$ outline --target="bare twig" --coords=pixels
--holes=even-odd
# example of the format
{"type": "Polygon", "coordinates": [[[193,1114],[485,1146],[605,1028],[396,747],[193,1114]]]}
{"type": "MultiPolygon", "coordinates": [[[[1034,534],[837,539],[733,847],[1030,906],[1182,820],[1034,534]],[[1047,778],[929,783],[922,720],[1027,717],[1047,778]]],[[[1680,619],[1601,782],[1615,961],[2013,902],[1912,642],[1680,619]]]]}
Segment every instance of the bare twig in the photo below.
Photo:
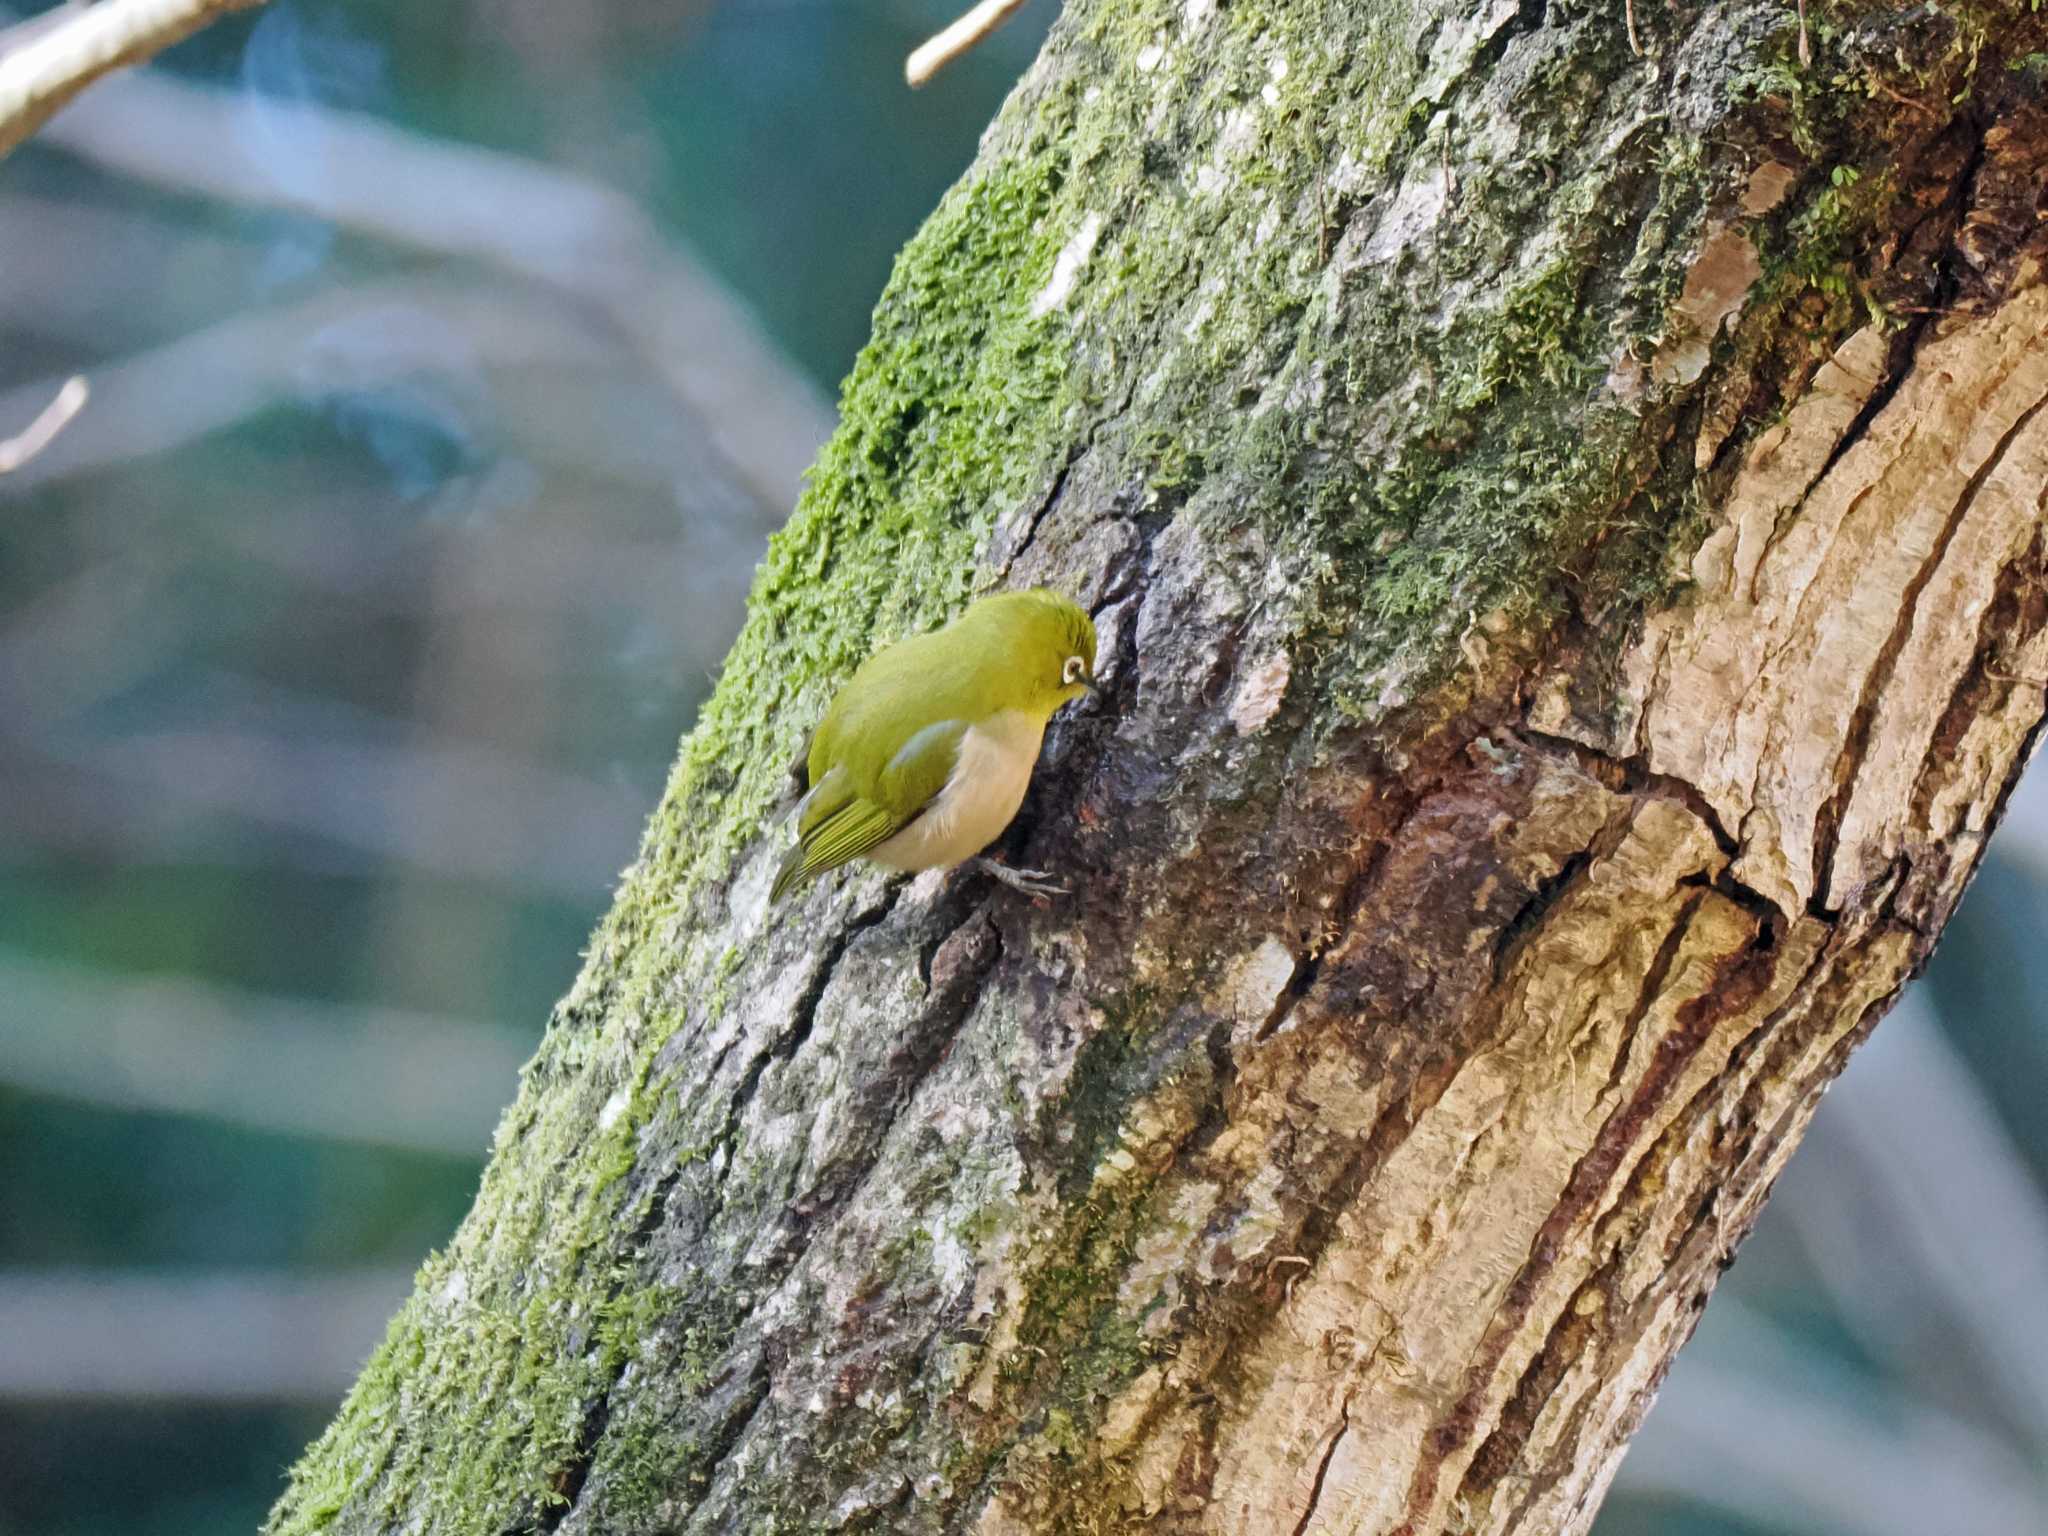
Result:
{"type": "Polygon", "coordinates": [[[1932,120],[1939,120],[1940,114],[1923,102],[1912,99],[1880,80],[1872,78],[1868,83],[1880,94],[1922,117],[1932,120]]]}
{"type": "MultiPolygon", "coordinates": [[[[670,438],[636,446],[632,422],[604,417],[601,403],[576,372],[614,379],[638,356],[547,294],[521,291],[483,274],[358,283],[336,281],[323,291],[294,302],[246,305],[215,323],[95,368],[96,408],[65,435],[60,447],[4,483],[8,491],[172,450],[286,401],[301,400],[324,390],[387,386],[434,362],[436,345],[461,348],[464,359],[495,374],[507,386],[497,407],[525,455],[660,492],[682,474],[696,475],[703,495],[726,486],[725,506],[743,495],[739,475],[684,419],[670,438]],[[433,317],[417,344],[408,344],[405,325],[433,317]],[[591,421],[573,409],[588,399],[591,421]]],[[[0,421],[26,418],[57,382],[48,378],[0,392],[0,421]]],[[[34,296],[49,280],[10,271],[0,292],[34,296]]],[[[0,218],[21,205],[0,197],[0,218]]],[[[60,313],[52,331],[78,324],[60,313]]],[[[56,294],[49,309],[60,312],[67,299],[56,294]]]]}
{"type": "Polygon", "coordinates": [[[22,431],[11,437],[0,440],[0,474],[10,473],[40,454],[71,421],[88,400],[90,392],[87,380],[82,376],[73,376],[62,385],[49,403],[22,431]]]}
{"type": "Polygon", "coordinates": [[[16,147],[84,88],[107,73],[142,62],[229,13],[262,4],[262,0],[105,0],[99,4],[83,7],[0,56],[0,156],[16,147]]]}
{"type": "Polygon", "coordinates": [[[998,28],[1023,4],[1023,0],[982,0],[973,8],[914,50],[906,60],[905,78],[912,88],[921,87],[945,66],[977,45],[998,28]]]}

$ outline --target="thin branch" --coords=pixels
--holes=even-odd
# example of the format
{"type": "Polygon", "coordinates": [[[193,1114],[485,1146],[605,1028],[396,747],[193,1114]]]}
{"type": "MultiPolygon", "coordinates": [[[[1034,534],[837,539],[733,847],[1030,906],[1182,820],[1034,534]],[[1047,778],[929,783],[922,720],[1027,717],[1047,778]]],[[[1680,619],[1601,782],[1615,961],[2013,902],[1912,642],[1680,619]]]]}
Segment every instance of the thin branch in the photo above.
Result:
{"type": "Polygon", "coordinates": [[[51,400],[26,428],[14,436],[0,440],[0,474],[11,473],[40,454],[73,419],[89,398],[90,391],[87,379],[75,374],[61,386],[51,400]]]}
{"type": "Polygon", "coordinates": [[[1024,0],[982,0],[979,4],[913,51],[906,60],[905,73],[907,83],[913,88],[922,87],[941,69],[988,37],[1022,6],[1024,0]]]}
{"type": "Polygon", "coordinates": [[[0,156],[10,152],[86,86],[109,73],[144,61],[225,15],[261,4],[263,0],[107,0],[82,9],[0,56],[0,156]]]}
{"type": "Polygon", "coordinates": [[[52,9],[17,20],[0,27],[0,58],[7,56],[73,20],[85,10],[91,0],[64,0],[52,9]]]}
{"type": "MultiPolygon", "coordinates": [[[[753,489],[737,466],[686,416],[666,440],[647,444],[640,426],[611,407],[620,377],[632,380],[646,357],[625,338],[579,323],[580,315],[546,290],[532,291],[473,275],[447,275],[358,284],[336,280],[303,300],[245,306],[213,324],[95,368],[99,405],[54,451],[24,471],[22,482],[38,484],[175,449],[283,402],[317,397],[326,389],[387,387],[452,356],[493,376],[493,407],[522,454],[668,496],[681,476],[692,476],[699,503],[736,511],[753,489]]],[[[50,393],[54,380],[42,379],[0,392],[0,419],[26,416],[50,393]]],[[[11,272],[3,287],[33,297],[32,277],[11,272]]],[[[52,294],[48,312],[65,322],[63,294],[52,294]]],[[[126,300],[110,296],[100,302],[115,315],[126,300]]],[[[0,217],[15,205],[0,198],[0,217]]]]}

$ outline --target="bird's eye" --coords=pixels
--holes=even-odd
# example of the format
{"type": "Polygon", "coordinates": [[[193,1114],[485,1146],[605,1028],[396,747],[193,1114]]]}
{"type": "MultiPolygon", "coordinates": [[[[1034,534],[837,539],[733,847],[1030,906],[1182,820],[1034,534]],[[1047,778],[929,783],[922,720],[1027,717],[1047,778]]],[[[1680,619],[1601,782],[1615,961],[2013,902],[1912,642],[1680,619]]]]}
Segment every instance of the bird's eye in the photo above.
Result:
{"type": "Polygon", "coordinates": [[[1085,666],[1083,657],[1076,655],[1067,658],[1063,670],[1063,684],[1072,685],[1084,675],[1085,666]]]}

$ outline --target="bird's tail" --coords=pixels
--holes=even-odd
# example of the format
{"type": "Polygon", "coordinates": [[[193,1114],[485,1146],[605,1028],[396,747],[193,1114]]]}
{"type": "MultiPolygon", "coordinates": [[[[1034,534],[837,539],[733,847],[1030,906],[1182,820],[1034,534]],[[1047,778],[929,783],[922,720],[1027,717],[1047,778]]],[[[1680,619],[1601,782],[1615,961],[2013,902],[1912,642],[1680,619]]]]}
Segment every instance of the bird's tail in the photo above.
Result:
{"type": "Polygon", "coordinates": [[[806,883],[818,871],[806,868],[805,849],[801,842],[791,845],[780,863],[770,894],[770,904],[777,902],[790,890],[806,883]]]}

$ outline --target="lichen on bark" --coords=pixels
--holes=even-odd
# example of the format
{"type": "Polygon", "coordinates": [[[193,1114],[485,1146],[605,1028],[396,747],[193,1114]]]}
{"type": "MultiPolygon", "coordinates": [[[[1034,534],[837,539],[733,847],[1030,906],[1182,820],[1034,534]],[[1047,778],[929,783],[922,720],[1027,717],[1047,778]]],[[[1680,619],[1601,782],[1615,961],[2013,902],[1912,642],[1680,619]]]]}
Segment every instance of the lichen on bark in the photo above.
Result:
{"type": "Polygon", "coordinates": [[[2048,146],[2032,64],[2048,22],[1922,5],[1812,4],[1806,66],[1793,7],[1738,2],[1645,8],[1639,58],[1616,3],[1075,0],[956,188],[900,258],[811,484],[765,560],[725,673],[501,1128],[476,1203],[278,1504],[273,1530],[618,1531],[1544,1531],[1582,1528],[1658,1378],[1840,1059],[1934,941],[2039,725],[2043,626],[2041,507],[2019,491],[2038,450],[2040,203],[2048,146]],[[871,648],[1002,582],[1062,585],[1099,614],[1109,709],[1058,724],[1012,848],[1073,877],[1073,900],[1042,911],[979,887],[850,875],[769,912],[781,767],[835,682],[871,648]],[[1875,499],[1822,559],[1798,561],[1921,400],[1954,416],[1958,462],[1875,499]],[[1714,647],[1783,648],[1822,569],[1869,612],[1831,667],[1729,672],[1714,647]],[[1817,695],[1851,680],[1855,702],[1815,731],[1817,695]]]}

